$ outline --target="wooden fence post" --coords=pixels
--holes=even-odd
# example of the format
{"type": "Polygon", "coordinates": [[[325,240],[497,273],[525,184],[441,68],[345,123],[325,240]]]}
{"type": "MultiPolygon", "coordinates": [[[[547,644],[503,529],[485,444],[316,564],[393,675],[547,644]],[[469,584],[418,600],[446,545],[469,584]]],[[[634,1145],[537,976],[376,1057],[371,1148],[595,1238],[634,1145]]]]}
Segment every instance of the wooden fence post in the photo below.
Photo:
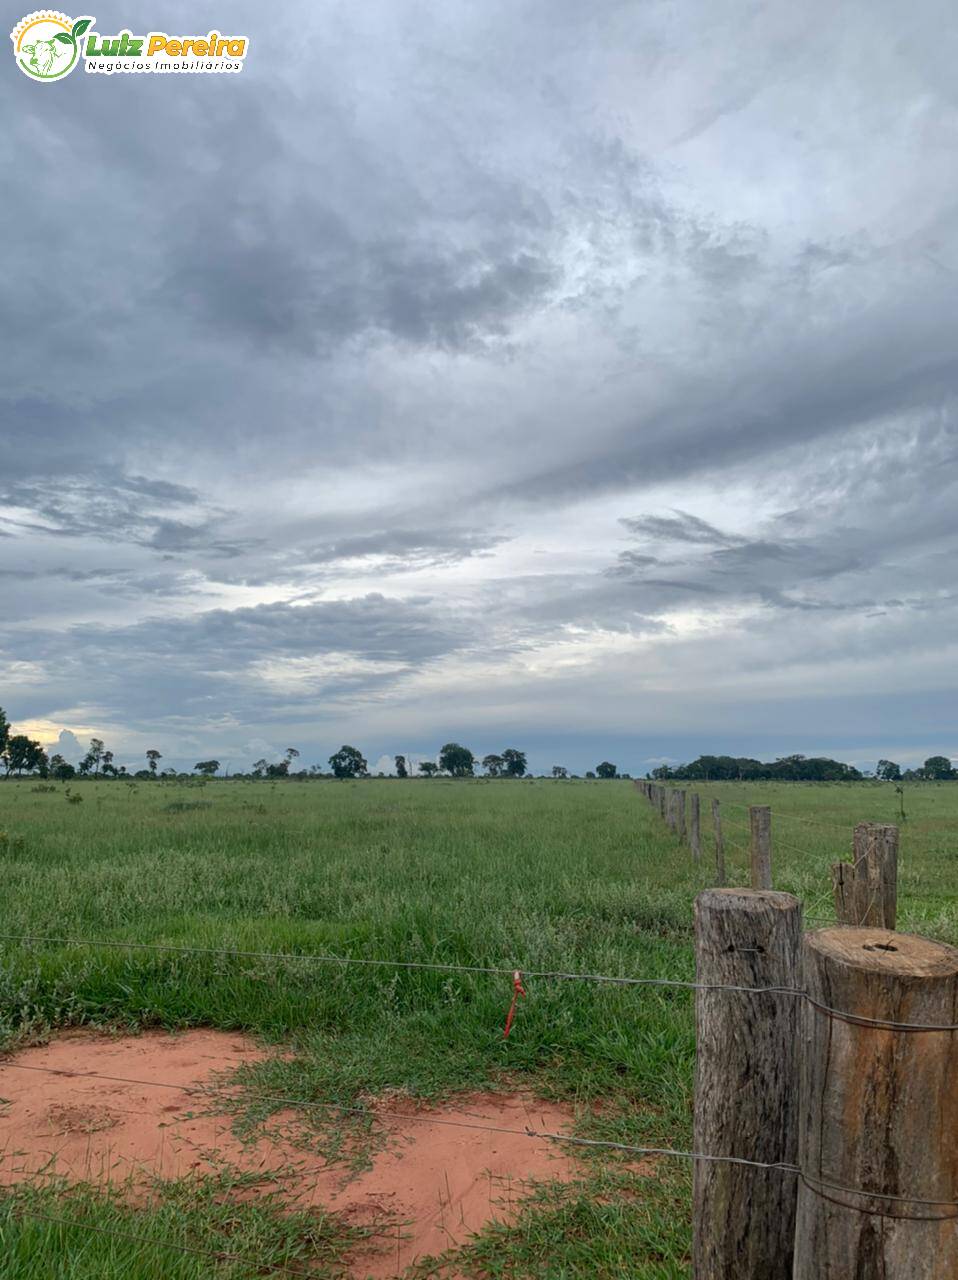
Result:
{"type": "MultiPolygon", "coordinates": [[[[696,992],[696,1035],[694,1150],[699,1153],[767,1163],[795,1163],[797,1146],[797,1038],[799,998],[785,994],[702,990],[696,992]]],[[[693,1175],[693,1280],[784,1280],[791,1275],[796,1198],[796,1176],[789,1172],[716,1161],[696,1160],[693,1175]]],[[[698,983],[753,987],[796,987],[801,949],[801,903],[789,893],[716,888],[698,894],[695,904],[696,976],[698,983]]]]}
{"type": "Polygon", "coordinates": [[[664,821],[668,821],[668,802],[667,798],[669,793],[667,789],[664,785],[660,785],[658,792],[658,802],[660,815],[664,821]]]}
{"type": "Polygon", "coordinates": [[[677,829],[677,819],[676,815],[677,803],[677,791],[674,789],[669,789],[666,798],[666,820],[669,827],[674,833],[677,829]]]}
{"type": "Polygon", "coordinates": [[[853,863],[839,862],[832,866],[832,877],[838,924],[894,929],[896,924],[897,896],[897,864],[899,831],[897,826],[889,824],[861,823],[854,828],[853,863]]]}
{"type": "Polygon", "coordinates": [[[684,841],[687,837],[686,824],[686,794],[684,790],[680,789],[675,792],[676,800],[676,823],[675,827],[676,833],[680,839],[684,841]]]}
{"type": "Polygon", "coordinates": [[[771,809],[767,806],[749,806],[750,828],[750,880],[752,889],[772,889],[771,854],[771,809]]]}
{"type": "Polygon", "coordinates": [[[711,809],[714,829],[716,872],[716,884],[720,887],[725,885],[726,879],[724,852],[724,845],[721,822],[720,803],[714,796],[711,801],[711,809]]]}
{"type": "Polygon", "coordinates": [[[700,796],[696,791],[690,795],[689,840],[693,861],[698,864],[701,860],[700,821],[700,796]]]}
{"type": "Polygon", "coordinates": [[[856,1023],[852,1017],[952,1026],[958,1006],[958,950],[929,940],[877,928],[827,928],[804,937],[804,981],[808,997],[802,1013],[799,1162],[803,1175],[798,1198],[794,1280],[937,1280],[958,1275],[958,1167],[954,1137],[958,1128],[958,1034],[941,1030],[905,1031],[856,1023]],[[830,1014],[810,1003],[816,1001],[848,1016],[830,1014]]]}

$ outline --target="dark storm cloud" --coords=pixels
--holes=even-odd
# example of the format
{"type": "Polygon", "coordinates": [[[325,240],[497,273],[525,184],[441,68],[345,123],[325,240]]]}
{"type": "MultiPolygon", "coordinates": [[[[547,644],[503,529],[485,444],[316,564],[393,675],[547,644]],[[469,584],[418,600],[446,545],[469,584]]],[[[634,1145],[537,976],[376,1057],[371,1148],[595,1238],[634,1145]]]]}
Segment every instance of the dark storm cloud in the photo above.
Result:
{"type": "Polygon", "coordinates": [[[288,234],[279,242],[267,219],[225,218],[217,212],[217,235],[169,253],[177,267],[162,287],[164,301],[184,303],[215,330],[240,333],[252,341],[312,352],[358,337],[383,335],[416,345],[447,349],[468,348],[488,337],[504,337],[513,318],[542,299],[558,277],[553,264],[513,245],[492,242],[477,249],[386,241],[359,242],[341,220],[320,207],[301,223],[302,243],[291,243],[288,234]]]}
{"type": "Polygon", "coordinates": [[[731,602],[758,599],[770,610],[865,613],[877,609],[906,612],[951,609],[954,599],[945,565],[958,553],[958,521],[955,517],[958,475],[949,462],[953,452],[954,432],[935,428],[912,436],[905,432],[883,452],[874,449],[871,460],[853,448],[845,459],[837,454],[818,470],[806,463],[795,477],[796,487],[805,489],[807,504],[769,518],[750,536],[720,528],[687,513],[623,518],[620,522],[640,546],[620,552],[606,573],[639,589],[647,608],[661,587],[677,588],[704,598],[720,596],[731,602]],[[880,494],[880,516],[874,504],[880,494]]]}
{"type": "Polygon", "coordinates": [[[482,530],[447,527],[428,529],[412,529],[397,527],[348,537],[308,549],[305,557],[310,561],[324,563],[372,557],[387,557],[400,565],[415,566],[421,562],[438,563],[468,558],[482,554],[508,541],[508,536],[482,530]]]}
{"type": "Polygon", "coordinates": [[[149,508],[194,507],[200,496],[190,488],[163,480],[134,475],[124,475],[114,468],[99,468],[90,473],[57,478],[41,477],[13,482],[0,488],[0,521],[16,524],[26,524],[51,536],[64,537],[94,536],[107,539],[137,536],[157,520],[147,512],[149,508]],[[16,520],[4,515],[4,507],[27,507],[42,524],[16,520]]]}
{"type": "Polygon", "coordinates": [[[129,628],[81,627],[62,633],[30,634],[31,650],[39,660],[65,660],[72,652],[76,663],[111,667],[120,655],[136,655],[137,664],[178,662],[199,671],[225,663],[237,667],[273,656],[309,657],[330,652],[350,653],[372,661],[424,662],[468,643],[469,630],[429,600],[395,600],[373,593],[361,598],[298,606],[278,604],[228,610],[211,610],[191,616],[153,619],[129,628]]]}
{"type": "Polygon", "coordinates": [[[214,610],[188,617],[155,618],[128,628],[75,627],[63,632],[19,631],[9,646],[9,655],[27,645],[35,661],[49,668],[44,693],[35,699],[37,716],[78,701],[105,720],[120,721],[131,731],[172,724],[193,716],[205,720],[213,707],[228,706],[230,714],[252,722],[279,711],[296,723],[310,720],[312,700],[321,689],[324,703],[343,698],[374,698],[393,688],[402,677],[452,653],[468,649],[474,636],[472,628],[429,600],[396,600],[373,593],[365,597],[305,606],[266,605],[248,609],[214,610]]]}
{"type": "Polygon", "coordinates": [[[705,521],[687,512],[678,511],[671,517],[653,515],[635,518],[623,517],[621,523],[634,535],[644,535],[652,539],[711,545],[736,546],[744,540],[724,533],[705,521]]]}
{"type": "MultiPolygon", "coordinates": [[[[902,286],[854,316],[840,313],[838,297],[831,298],[821,321],[822,336],[796,336],[779,294],[768,295],[768,331],[739,335],[752,341],[752,351],[732,350],[728,365],[708,373],[691,369],[681,397],[645,416],[622,410],[601,452],[586,454],[512,484],[506,491],[518,500],[545,501],[590,491],[618,490],[767,460],[784,447],[800,443],[810,445],[870,424],[877,430],[890,416],[937,412],[943,404],[953,416],[958,404],[958,354],[949,335],[958,328],[958,293],[918,263],[902,286]]],[[[817,310],[815,299],[809,299],[809,310],[817,310]]],[[[951,234],[958,239],[958,218],[951,234]]]]}

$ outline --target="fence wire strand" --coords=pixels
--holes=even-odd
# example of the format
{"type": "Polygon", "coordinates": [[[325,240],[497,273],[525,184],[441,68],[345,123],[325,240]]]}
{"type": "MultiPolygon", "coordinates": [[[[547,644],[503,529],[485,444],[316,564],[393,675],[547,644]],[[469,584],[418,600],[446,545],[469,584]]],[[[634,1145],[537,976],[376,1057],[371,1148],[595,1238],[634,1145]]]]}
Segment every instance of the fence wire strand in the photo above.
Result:
{"type": "Polygon", "coordinates": [[[418,969],[422,968],[509,976],[513,979],[518,972],[525,978],[595,981],[614,985],[712,992],[727,992],[761,995],[789,995],[803,999],[812,1007],[826,1015],[852,1024],[899,1032],[958,1032],[958,1023],[925,1023],[873,1018],[836,1008],[816,1000],[802,989],[777,985],[761,986],[697,982],[679,979],[581,974],[558,971],[528,971],[515,967],[505,968],[378,960],[354,957],[336,957],[312,954],[250,952],[101,940],[53,939],[29,936],[22,938],[0,934],[0,940],[142,949],[217,956],[279,960],[284,962],[304,960],[418,969]]]}

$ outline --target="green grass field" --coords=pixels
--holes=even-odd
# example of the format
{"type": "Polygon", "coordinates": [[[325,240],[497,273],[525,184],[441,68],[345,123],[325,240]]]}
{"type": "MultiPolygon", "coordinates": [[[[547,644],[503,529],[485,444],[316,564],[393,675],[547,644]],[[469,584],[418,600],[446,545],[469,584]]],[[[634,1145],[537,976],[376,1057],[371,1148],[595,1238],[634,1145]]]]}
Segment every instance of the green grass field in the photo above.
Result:
{"type": "MultiPolygon", "coordinates": [[[[36,791],[29,782],[0,784],[0,933],[176,944],[182,946],[629,976],[691,978],[691,899],[711,878],[709,795],[721,798],[731,883],[745,883],[748,802],[772,805],[775,886],[799,893],[810,917],[829,919],[829,865],[849,850],[856,820],[896,820],[899,796],[881,784],[697,784],[703,798],[704,858],[698,869],[629,782],[368,781],[349,783],[82,784],[72,790],[36,791]]],[[[293,1048],[293,1058],[247,1071],[250,1088],[304,1100],[348,1104],[390,1088],[432,1099],[460,1089],[526,1087],[577,1106],[579,1134],[639,1145],[689,1145],[694,1044],[691,996],[683,991],[531,977],[510,1040],[501,1036],[512,987],[508,976],[0,941],[0,1044],[10,1047],[67,1025],[235,1028],[293,1048]]],[[[328,1226],[320,1239],[307,1219],[243,1203],[226,1215],[215,1189],[173,1187],[152,1210],[136,1212],[93,1191],[24,1190],[0,1202],[0,1277],[250,1277],[312,1258],[314,1276],[339,1276],[350,1239],[328,1226]],[[24,1207],[46,1215],[258,1258],[259,1266],[206,1260],[22,1215],[24,1207]]],[[[590,1158],[581,1183],[531,1202],[514,1228],[495,1228],[456,1257],[457,1274],[480,1277],[683,1277],[688,1275],[690,1169],[663,1161],[658,1178],[637,1180],[614,1153],[590,1158]]],[[[953,870],[958,786],[926,784],[906,790],[901,853],[900,926],[958,943],[957,876],[953,870]]],[[[335,1124],[316,1120],[318,1149],[335,1149],[335,1124]]],[[[251,1102],[242,1124],[263,1115],[264,1104],[251,1102]]],[[[437,1265],[418,1268],[416,1276],[448,1274],[437,1265]]]]}

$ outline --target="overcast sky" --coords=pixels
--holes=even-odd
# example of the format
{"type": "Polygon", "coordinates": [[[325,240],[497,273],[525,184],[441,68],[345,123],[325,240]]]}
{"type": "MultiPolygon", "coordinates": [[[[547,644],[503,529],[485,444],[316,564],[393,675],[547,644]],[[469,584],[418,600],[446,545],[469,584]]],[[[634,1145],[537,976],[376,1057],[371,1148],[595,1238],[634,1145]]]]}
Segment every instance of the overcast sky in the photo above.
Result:
{"type": "Polygon", "coordinates": [[[213,755],[235,767],[295,745],[308,765],[350,741],[376,765],[385,752],[429,756],[452,737],[478,751],[525,746],[536,771],[559,763],[581,772],[606,756],[630,772],[705,752],[833,754],[860,764],[958,754],[958,345],[958,33],[953,0],[748,3],[729,0],[372,0],[274,5],[94,5],[97,31],[247,34],[248,61],[240,76],[72,76],[39,86],[7,60],[0,82],[4,161],[0,457],[0,702],[15,723],[51,743],[95,733],[135,768],[149,746],[182,765],[213,755]]]}

